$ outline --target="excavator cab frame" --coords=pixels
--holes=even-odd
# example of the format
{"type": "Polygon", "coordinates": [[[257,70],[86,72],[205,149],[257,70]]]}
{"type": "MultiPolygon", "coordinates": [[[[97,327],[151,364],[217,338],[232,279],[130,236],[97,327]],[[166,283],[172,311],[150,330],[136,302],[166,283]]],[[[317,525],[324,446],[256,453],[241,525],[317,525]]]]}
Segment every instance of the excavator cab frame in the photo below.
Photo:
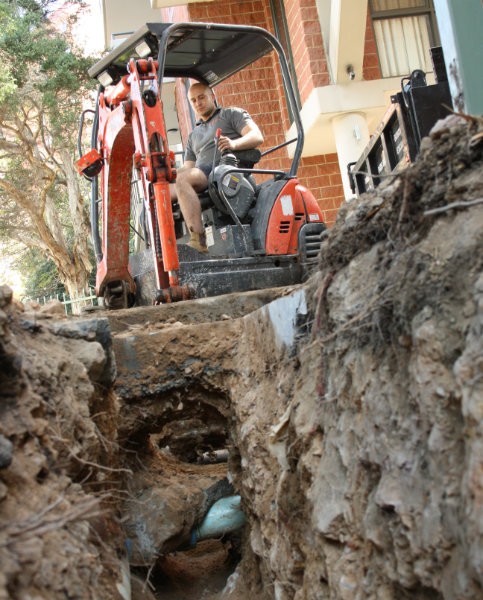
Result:
{"type": "Polygon", "coordinates": [[[89,70],[89,75],[100,82],[91,139],[91,150],[78,161],[78,171],[91,180],[91,222],[93,243],[97,261],[96,293],[108,307],[116,308],[153,302],[157,303],[301,282],[316,259],[325,228],[320,210],[314,197],[296,178],[305,139],[286,58],[279,41],[267,31],[258,27],[209,23],[147,23],[89,70]],[[217,196],[207,209],[202,201],[204,223],[211,236],[213,251],[202,257],[186,245],[179,227],[181,216],[171,202],[169,187],[176,179],[174,155],[169,148],[161,97],[165,78],[195,79],[213,87],[274,50],[278,57],[288,105],[293,116],[296,131],[295,146],[289,171],[254,168],[253,160],[249,169],[237,163],[225,166],[218,185],[210,186],[217,196]],[[148,241],[147,251],[133,255],[129,251],[131,176],[133,170],[137,172],[142,185],[145,209],[141,226],[148,241]],[[241,180],[246,184],[244,193],[249,195],[250,212],[239,217],[230,196],[232,184],[241,180]],[[272,178],[258,186],[246,183],[256,173],[272,178]],[[99,174],[101,181],[99,198],[99,174]]]}

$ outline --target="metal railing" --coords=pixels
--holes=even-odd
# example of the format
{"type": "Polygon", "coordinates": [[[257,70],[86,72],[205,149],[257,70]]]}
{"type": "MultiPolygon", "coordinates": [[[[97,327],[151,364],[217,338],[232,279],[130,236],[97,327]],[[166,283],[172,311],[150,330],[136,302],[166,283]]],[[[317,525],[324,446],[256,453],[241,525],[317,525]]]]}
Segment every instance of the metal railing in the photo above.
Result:
{"type": "Polygon", "coordinates": [[[91,294],[73,299],[71,299],[66,293],[49,294],[36,296],[30,296],[22,298],[22,302],[25,303],[31,301],[35,302],[41,305],[44,305],[53,300],[59,301],[64,305],[65,313],[66,315],[73,314],[79,314],[81,308],[99,306],[99,299],[95,294],[94,288],[90,287],[89,290],[91,294]]]}

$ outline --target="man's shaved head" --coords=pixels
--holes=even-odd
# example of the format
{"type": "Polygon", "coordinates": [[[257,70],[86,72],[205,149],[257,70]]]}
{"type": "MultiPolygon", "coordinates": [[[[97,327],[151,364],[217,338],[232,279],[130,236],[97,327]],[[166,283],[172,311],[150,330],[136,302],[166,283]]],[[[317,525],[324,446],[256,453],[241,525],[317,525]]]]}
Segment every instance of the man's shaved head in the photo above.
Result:
{"type": "Polygon", "coordinates": [[[214,94],[211,88],[205,84],[197,82],[192,84],[189,90],[188,95],[189,100],[196,114],[203,120],[207,120],[212,115],[216,108],[214,94]]]}

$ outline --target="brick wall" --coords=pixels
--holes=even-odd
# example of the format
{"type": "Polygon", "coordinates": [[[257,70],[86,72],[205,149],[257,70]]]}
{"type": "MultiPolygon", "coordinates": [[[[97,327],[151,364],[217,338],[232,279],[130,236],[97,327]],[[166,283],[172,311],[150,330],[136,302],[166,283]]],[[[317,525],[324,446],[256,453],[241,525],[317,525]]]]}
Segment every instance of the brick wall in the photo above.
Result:
{"type": "MultiPolygon", "coordinates": [[[[273,147],[285,141],[283,124],[288,118],[282,90],[282,82],[277,61],[271,56],[266,56],[257,61],[249,69],[245,69],[217,86],[215,91],[218,102],[224,106],[239,106],[247,110],[260,128],[264,136],[263,150],[273,147]]],[[[195,3],[189,5],[190,20],[250,25],[258,26],[273,32],[268,0],[224,0],[223,2],[207,3],[195,3]]],[[[259,167],[269,169],[286,169],[290,162],[284,150],[265,157],[259,167]]]]}
{"type": "Polygon", "coordinates": [[[363,66],[363,80],[373,80],[382,78],[379,60],[378,57],[377,50],[372,21],[369,14],[368,14],[367,18],[365,40],[363,66]]]}
{"type": "MultiPolygon", "coordinates": [[[[240,106],[246,109],[261,128],[265,138],[262,151],[275,146],[285,141],[285,132],[290,125],[285,104],[281,76],[277,61],[270,57],[265,57],[256,62],[249,70],[245,70],[216,87],[216,94],[219,104],[226,106],[240,106]]],[[[330,81],[315,0],[284,0],[285,9],[301,100],[305,102],[314,88],[329,85],[330,81]]],[[[194,3],[182,8],[183,14],[178,16],[177,9],[164,9],[164,21],[188,21],[230,23],[260,26],[274,33],[269,0],[223,0],[223,2],[205,2],[194,3]]],[[[344,200],[343,187],[336,153],[302,158],[298,174],[301,183],[311,190],[322,209],[325,221],[329,225],[334,223],[338,208],[344,200]]],[[[363,79],[381,78],[371,19],[367,18],[363,79]]],[[[290,164],[285,147],[265,157],[258,166],[262,168],[287,170],[290,164]]],[[[187,133],[185,121],[182,127],[184,140],[187,133]]],[[[180,86],[177,94],[184,94],[180,86]]]]}
{"type": "Polygon", "coordinates": [[[305,102],[314,88],[328,85],[330,81],[316,5],[314,0],[284,0],[287,21],[291,40],[294,62],[302,104],[305,102]]]}
{"type": "Polygon", "coordinates": [[[344,200],[344,194],[339,167],[337,153],[302,158],[299,170],[299,176],[301,183],[311,190],[317,200],[319,205],[322,210],[325,223],[330,227],[335,221],[338,210],[344,200]]]}
{"type": "Polygon", "coordinates": [[[220,0],[212,2],[197,2],[189,4],[188,8],[191,21],[240,24],[260,26],[266,21],[267,0],[220,0]]]}

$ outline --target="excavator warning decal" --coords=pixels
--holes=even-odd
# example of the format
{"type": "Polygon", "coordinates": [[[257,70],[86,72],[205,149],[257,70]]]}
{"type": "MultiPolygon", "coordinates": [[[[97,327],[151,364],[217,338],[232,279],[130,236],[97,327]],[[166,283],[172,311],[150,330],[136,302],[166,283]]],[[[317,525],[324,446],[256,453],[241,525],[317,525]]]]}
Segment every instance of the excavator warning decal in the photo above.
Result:
{"type": "Polygon", "coordinates": [[[293,204],[291,195],[283,195],[280,200],[281,202],[283,215],[286,216],[290,216],[294,214],[293,204]]]}
{"type": "Polygon", "coordinates": [[[214,241],[214,237],[213,226],[209,226],[205,228],[206,239],[206,243],[208,247],[213,246],[215,242],[214,241]]]}

